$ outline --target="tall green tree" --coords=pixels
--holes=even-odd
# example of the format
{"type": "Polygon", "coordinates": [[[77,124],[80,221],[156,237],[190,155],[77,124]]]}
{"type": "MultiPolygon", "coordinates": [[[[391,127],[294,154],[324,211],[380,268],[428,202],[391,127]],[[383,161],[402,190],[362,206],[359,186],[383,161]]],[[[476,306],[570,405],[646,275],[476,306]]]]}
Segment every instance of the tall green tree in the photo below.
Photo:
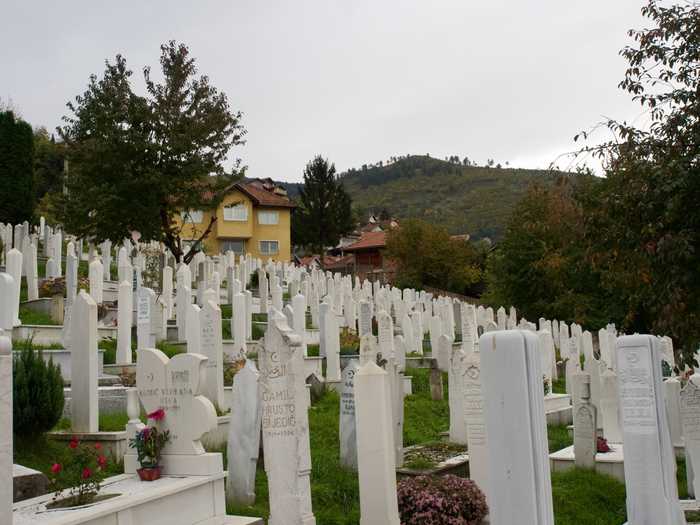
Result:
{"type": "Polygon", "coordinates": [[[131,76],[124,57],[118,54],[113,64],[107,61],[103,78],[91,75],[87,90],[67,105],[73,115],[64,117],[65,125],[58,130],[66,144],[69,168],[65,178],[67,191],[59,203],[59,215],[67,230],[79,236],[117,241],[129,236],[130,231],[140,231],[142,240],[161,240],[179,261],[189,262],[202,246],[202,242],[212,231],[216,216],[190,239],[184,239],[182,224],[178,219],[182,211],[214,209],[221,202],[229,186],[244,173],[239,159],[228,173],[223,167],[231,147],[242,144],[245,131],[240,123],[242,113],[231,110],[226,96],[211,85],[207,76],[200,75],[187,46],[172,41],[161,46],[160,63],[163,81],[152,80],[150,68],[143,68],[147,96],[139,96],[132,91],[131,76]],[[185,255],[184,240],[192,241],[192,249],[185,255]]]}
{"type": "Polygon", "coordinates": [[[31,221],[34,209],[34,148],[32,128],[28,123],[16,117],[13,111],[0,112],[0,188],[0,222],[16,224],[26,220],[31,221]]]}
{"type": "Polygon", "coordinates": [[[342,235],[351,231],[354,227],[352,212],[352,203],[350,198],[336,174],[335,165],[318,155],[304,168],[304,182],[299,194],[299,205],[293,214],[292,234],[294,244],[308,247],[319,253],[329,247],[337,245],[342,235]]]}
{"type": "Polygon", "coordinates": [[[472,245],[466,241],[453,239],[445,228],[417,219],[410,219],[402,222],[400,227],[389,231],[387,237],[386,256],[396,263],[395,286],[420,289],[427,286],[465,295],[469,287],[478,282],[481,276],[481,272],[478,266],[478,256],[472,245]]]}

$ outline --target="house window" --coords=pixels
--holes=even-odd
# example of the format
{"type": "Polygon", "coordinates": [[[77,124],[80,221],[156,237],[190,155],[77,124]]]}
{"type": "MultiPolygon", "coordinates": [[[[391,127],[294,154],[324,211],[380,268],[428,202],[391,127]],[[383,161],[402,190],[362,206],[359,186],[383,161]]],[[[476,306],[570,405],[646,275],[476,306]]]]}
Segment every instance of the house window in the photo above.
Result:
{"type": "Polygon", "coordinates": [[[258,223],[262,225],[277,225],[279,222],[279,211],[258,211],[258,223]]]}
{"type": "Polygon", "coordinates": [[[220,244],[221,252],[225,254],[226,252],[231,251],[238,255],[244,254],[245,246],[245,240],[222,240],[220,244]]]}
{"type": "Polygon", "coordinates": [[[248,209],[244,202],[224,207],[224,221],[237,221],[244,222],[248,220],[248,209]]]}
{"type": "Polygon", "coordinates": [[[196,224],[202,223],[203,219],[203,212],[200,210],[189,210],[189,211],[181,213],[181,218],[183,222],[190,222],[196,224]]]}
{"type": "Polygon", "coordinates": [[[265,240],[263,241],[259,241],[260,249],[260,253],[264,255],[271,255],[279,253],[279,242],[275,240],[265,240]]]}

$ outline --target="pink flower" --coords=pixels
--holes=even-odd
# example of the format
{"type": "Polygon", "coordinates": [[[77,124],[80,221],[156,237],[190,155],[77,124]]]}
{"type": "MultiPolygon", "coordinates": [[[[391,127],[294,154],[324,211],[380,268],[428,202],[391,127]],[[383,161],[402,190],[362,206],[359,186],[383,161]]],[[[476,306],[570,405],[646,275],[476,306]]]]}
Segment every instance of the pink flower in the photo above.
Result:
{"type": "Polygon", "coordinates": [[[74,437],[73,437],[69,443],[69,447],[72,449],[76,449],[78,447],[79,443],[78,439],[74,437]]]}
{"type": "Polygon", "coordinates": [[[57,463],[54,463],[51,467],[51,472],[54,474],[58,474],[62,469],[62,468],[61,464],[57,463]]]}
{"type": "Polygon", "coordinates": [[[100,443],[96,443],[94,446],[95,449],[97,450],[101,450],[102,447],[100,443]]]}
{"type": "Polygon", "coordinates": [[[105,456],[101,455],[99,455],[97,459],[97,462],[100,468],[104,468],[106,466],[107,462],[107,460],[105,456]]]}
{"type": "Polygon", "coordinates": [[[82,469],[82,477],[83,479],[87,479],[91,477],[92,473],[91,469],[90,469],[86,467],[82,469]]]}
{"type": "Polygon", "coordinates": [[[141,431],[141,435],[142,439],[146,440],[149,438],[150,434],[150,427],[146,427],[141,431]]]}
{"type": "Polygon", "coordinates": [[[163,420],[165,416],[165,412],[164,409],[160,408],[147,415],[148,418],[153,420],[155,421],[159,421],[163,420]]]}

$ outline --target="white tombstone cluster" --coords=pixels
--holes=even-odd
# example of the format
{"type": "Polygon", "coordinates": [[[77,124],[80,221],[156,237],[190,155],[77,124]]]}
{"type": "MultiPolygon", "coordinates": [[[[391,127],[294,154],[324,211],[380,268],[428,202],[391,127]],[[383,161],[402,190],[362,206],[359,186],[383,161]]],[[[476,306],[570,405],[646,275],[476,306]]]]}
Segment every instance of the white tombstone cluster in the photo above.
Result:
{"type": "MultiPolygon", "coordinates": [[[[700,376],[693,375],[684,387],[676,377],[663,381],[660,362],[675,366],[671,339],[640,335],[620,336],[613,324],[593,334],[577,324],[540,318],[536,324],[518,316],[515,309],[480,307],[454,298],[360,280],[347,275],[229,253],[211,256],[198,252],[188,264],[176,264],[171,254],[157,246],[162,266],[155,282],[146,283],[146,253],[131,241],[88,245],[89,290],[79,290],[77,272],[83,253],[82,242],[44,224],[40,227],[0,225],[5,271],[0,273],[0,329],[10,333],[19,323],[20,284],[25,276],[29,300],[38,295],[37,254],[41,245],[49,278],[66,275],[64,341],[71,354],[73,406],[71,412],[73,433],[98,432],[98,306],[116,300],[117,364],[132,365],[133,331],[136,336],[136,389],[130,392],[127,437],[132,437],[143,427],[138,414],[164,408],[167,418],[156,424],[171,431],[172,440],[166,447],[162,463],[166,476],[211,476],[213,513],[221,515],[225,500],[237,505],[254,504],[256,468],[262,443],[270,497],[271,525],[314,525],[310,485],[311,462],[308,416],[310,399],[307,381],[311,375],[339,393],[340,464],[358,473],[362,524],[399,524],[395,470],[403,464],[403,428],[406,367],[426,358],[449,377],[449,440],[468,447],[470,475],[488,498],[491,525],[553,525],[553,513],[546,423],[549,403],[561,403],[573,413],[575,464],[595,468],[597,436],[605,437],[612,447],[624,447],[629,524],[684,524],[675,481],[674,447],[685,447],[691,492],[700,488],[692,467],[700,471],[700,376]],[[221,455],[206,453],[200,439],[218,428],[217,411],[228,419],[228,476],[225,499],[221,455]],[[170,359],[155,348],[171,331],[188,350],[170,359]],[[266,329],[255,358],[249,356],[255,314],[266,314],[266,329]],[[360,341],[358,354],[341,359],[341,330],[353,331],[360,341]],[[228,397],[223,381],[226,357],[242,363],[228,397]],[[551,386],[561,373],[566,377],[567,395],[553,395],[551,386]],[[318,344],[319,357],[309,355],[311,346],[318,344]],[[230,326],[231,340],[223,338],[225,325],[230,326]]],[[[6,475],[8,433],[6,395],[0,405],[0,475],[6,475]]],[[[10,340],[0,332],[0,377],[6,377],[10,340]]],[[[132,449],[124,457],[126,475],[139,468],[132,449]]]]}

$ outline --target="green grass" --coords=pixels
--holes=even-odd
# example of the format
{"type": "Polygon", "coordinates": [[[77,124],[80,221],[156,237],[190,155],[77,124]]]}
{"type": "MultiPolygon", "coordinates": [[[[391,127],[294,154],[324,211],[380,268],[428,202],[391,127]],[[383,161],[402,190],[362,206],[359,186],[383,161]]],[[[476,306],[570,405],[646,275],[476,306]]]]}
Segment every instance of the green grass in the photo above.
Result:
{"type": "Polygon", "coordinates": [[[252,321],[255,322],[267,322],[267,313],[253,313],[252,316],[252,321]]]}
{"type": "Polygon", "coordinates": [[[572,445],[574,440],[570,436],[566,425],[559,425],[557,426],[548,426],[548,436],[549,452],[551,453],[562,449],[572,445]]]}
{"type": "Polygon", "coordinates": [[[619,525],[625,522],[626,518],[625,495],[625,488],[624,484],[612,477],[583,469],[572,469],[568,471],[552,473],[552,492],[556,525],[619,525]]]}
{"type": "MultiPolygon", "coordinates": [[[[116,413],[103,413],[99,414],[99,431],[104,432],[108,432],[123,431],[128,420],[128,417],[126,413],[114,412],[116,413]]],[[[71,427],[71,422],[69,418],[62,418],[53,429],[57,431],[69,431],[71,427]]],[[[145,417],[143,419],[145,423],[145,417]]]]}
{"type": "Polygon", "coordinates": [[[430,397],[429,380],[430,369],[408,369],[405,374],[412,377],[412,384],[413,394],[405,398],[404,411],[404,445],[408,446],[430,442],[439,441],[441,433],[449,430],[449,407],[447,391],[447,381],[443,376],[443,383],[445,391],[444,399],[440,401],[432,401],[430,397]]]}
{"type": "Polygon", "coordinates": [[[318,357],[320,354],[320,345],[316,344],[311,344],[307,345],[307,355],[310,357],[318,357]]]}
{"type": "Polygon", "coordinates": [[[552,389],[553,393],[562,394],[566,394],[566,379],[564,375],[562,376],[552,382],[552,389]]]}
{"type": "Polygon", "coordinates": [[[252,340],[258,340],[264,337],[265,329],[258,324],[253,324],[252,327],[252,340]]]}
{"type": "Polygon", "coordinates": [[[24,325],[59,325],[47,314],[33,311],[24,306],[20,306],[19,313],[20,319],[24,325]]]}

